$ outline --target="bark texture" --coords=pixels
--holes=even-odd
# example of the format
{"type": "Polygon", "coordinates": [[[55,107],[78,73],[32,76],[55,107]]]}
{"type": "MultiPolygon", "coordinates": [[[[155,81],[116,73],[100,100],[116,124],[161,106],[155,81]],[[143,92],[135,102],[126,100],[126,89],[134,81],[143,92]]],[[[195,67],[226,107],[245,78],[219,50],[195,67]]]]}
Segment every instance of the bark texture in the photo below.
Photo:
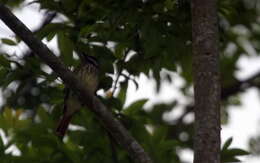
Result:
{"type": "Polygon", "coordinates": [[[144,163],[151,163],[152,161],[148,154],[144,150],[140,145],[129,133],[119,121],[113,117],[112,113],[108,111],[105,105],[97,98],[90,93],[90,90],[70,71],[68,69],[61,61],[61,60],[54,55],[41,41],[34,37],[32,32],[15,16],[11,13],[12,12],[1,3],[0,4],[0,17],[7,26],[12,30],[28,45],[36,55],[49,66],[50,66],[55,73],[62,79],[66,86],[75,92],[78,96],[78,97],[84,105],[91,109],[92,112],[94,112],[103,125],[120,145],[127,150],[132,159],[137,162],[144,163]]]}
{"type": "Polygon", "coordinates": [[[192,32],[193,54],[193,72],[194,82],[195,104],[195,126],[194,149],[194,163],[220,163],[220,96],[220,92],[221,88],[220,85],[220,81],[218,45],[218,34],[217,11],[217,0],[192,0],[191,8],[192,16],[192,32]]]}

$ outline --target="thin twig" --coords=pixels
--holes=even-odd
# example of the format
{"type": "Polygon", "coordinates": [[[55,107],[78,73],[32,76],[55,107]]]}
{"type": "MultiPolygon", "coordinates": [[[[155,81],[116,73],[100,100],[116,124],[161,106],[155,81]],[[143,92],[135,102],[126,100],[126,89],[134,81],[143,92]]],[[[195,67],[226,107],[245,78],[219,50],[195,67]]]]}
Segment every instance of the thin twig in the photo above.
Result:
{"type": "MultiPolygon", "coordinates": [[[[238,93],[242,92],[246,89],[252,87],[259,87],[260,85],[260,83],[257,83],[256,81],[259,77],[260,79],[260,72],[257,72],[257,73],[244,80],[240,81],[238,81],[231,86],[227,87],[222,89],[221,94],[221,100],[225,101],[226,99],[227,101],[228,97],[232,96],[238,93]]],[[[176,125],[181,125],[179,124],[183,123],[183,119],[190,113],[193,112],[194,108],[194,106],[193,105],[189,105],[185,107],[185,111],[184,112],[175,122],[176,125]]]]}
{"type": "MultiPolygon", "coordinates": [[[[113,96],[117,88],[117,86],[119,79],[122,74],[123,68],[122,64],[120,67],[119,65],[119,67],[116,79],[114,85],[113,89],[112,90],[112,96],[113,96]]],[[[124,53],[124,55],[122,59],[118,61],[123,61],[124,64],[126,57],[130,50],[131,49],[127,49],[124,53]]]]}

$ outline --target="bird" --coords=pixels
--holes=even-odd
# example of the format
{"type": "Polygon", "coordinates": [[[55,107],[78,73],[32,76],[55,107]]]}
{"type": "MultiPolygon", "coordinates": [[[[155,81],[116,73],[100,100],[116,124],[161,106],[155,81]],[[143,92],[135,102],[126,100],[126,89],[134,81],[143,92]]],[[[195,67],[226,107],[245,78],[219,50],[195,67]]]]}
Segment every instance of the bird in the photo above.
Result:
{"type": "MultiPolygon", "coordinates": [[[[98,83],[99,79],[98,80],[99,69],[99,65],[97,59],[93,56],[88,55],[84,53],[80,53],[79,56],[81,63],[77,66],[73,72],[77,75],[78,79],[82,81],[86,86],[90,92],[91,94],[95,95],[96,92],[98,87],[98,83]]],[[[60,120],[56,129],[56,135],[62,139],[65,135],[69,125],[72,119],[73,115],[79,111],[82,107],[82,103],[79,100],[75,93],[65,87],[64,105],[63,110],[63,114],[60,120]]]]}

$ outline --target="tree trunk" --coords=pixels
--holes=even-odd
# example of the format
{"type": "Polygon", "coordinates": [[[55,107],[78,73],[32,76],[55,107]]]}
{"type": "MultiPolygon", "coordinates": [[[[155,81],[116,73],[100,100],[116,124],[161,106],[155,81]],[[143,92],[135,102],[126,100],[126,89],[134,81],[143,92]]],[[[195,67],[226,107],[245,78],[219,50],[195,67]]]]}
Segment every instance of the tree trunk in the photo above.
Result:
{"type": "Polygon", "coordinates": [[[194,163],[220,163],[220,95],[219,66],[218,43],[218,34],[217,11],[217,0],[192,0],[191,8],[192,14],[192,26],[193,70],[194,83],[195,103],[195,126],[194,149],[194,163]]]}

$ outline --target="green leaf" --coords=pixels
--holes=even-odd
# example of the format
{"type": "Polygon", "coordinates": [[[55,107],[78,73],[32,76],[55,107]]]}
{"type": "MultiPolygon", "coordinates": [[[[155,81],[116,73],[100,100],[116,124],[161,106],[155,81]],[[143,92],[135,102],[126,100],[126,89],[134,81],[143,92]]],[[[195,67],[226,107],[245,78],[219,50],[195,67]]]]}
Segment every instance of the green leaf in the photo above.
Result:
{"type": "Polygon", "coordinates": [[[158,143],[159,142],[164,140],[167,134],[167,132],[168,132],[166,127],[160,126],[158,128],[157,126],[154,130],[153,135],[152,133],[153,136],[152,137],[153,141],[158,143]]]}
{"type": "Polygon", "coordinates": [[[178,141],[174,140],[163,140],[160,144],[161,147],[164,151],[166,155],[166,151],[171,150],[172,150],[178,145],[179,145],[178,141]]]}
{"type": "Polygon", "coordinates": [[[4,71],[0,72],[0,74],[4,73],[2,74],[6,73],[6,75],[3,81],[1,81],[2,87],[2,88],[6,89],[5,88],[16,79],[19,73],[18,71],[14,72],[10,71],[4,71]]]}
{"type": "Polygon", "coordinates": [[[7,79],[5,79],[7,75],[9,72],[7,69],[0,67],[0,83],[2,88],[2,84],[4,84],[6,80],[7,79]]]}
{"type": "Polygon", "coordinates": [[[38,110],[38,114],[41,120],[41,121],[45,122],[43,123],[45,127],[53,127],[54,124],[50,116],[43,108],[39,108],[38,110]]]}
{"type": "Polygon", "coordinates": [[[147,99],[143,99],[136,101],[129,106],[123,110],[124,113],[128,115],[134,115],[138,112],[143,109],[143,105],[149,100],[147,99]]]}
{"type": "Polygon", "coordinates": [[[13,114],[12,109],[8,108],[7,107],[4,111],[4,117],[7,123],[7,124],[9,127],[13,127],[14,124],[13,121],[14,123],[13,118],[13,114]]]}
{"type": "Polygon", "coordinates": [[[3,38],[2,40],[1,38],[2,43],[6,44],[10,46],[14,46],[18,44],[16,42],[12,40],[7,38],[3,38]]]}
{"type": "Polygon", "coordinates": [[[151,110],[147,112],[147,118],[149,118],[149,123],[158,125],[159,124],[165,124],[163,118],[162,118],[164,113],[169,111],[176,106],[177,102],[175,101],[172,102],[168,104],[163,104],[165,103],[160,104],[160,103],[153,106],[153,108],[151,108],[151,110]]]}
{"type": "Polygon", "coordinates": [[[225,159],[221,158],[221,163],[231,163],[242,162],[240,160],[236,158],[230,157],[231,158],[227,158],[225,159]]]}
{"type": "Polygon", "coordinates": [[[89,50],[89,53],[96,57],[97,57],[100,67],[100,72],[104,74],[107,73],[112,73],[114,72],[113,65],[112,63],[114,62],[116,58],[114,56],[110,49],[104,46],[92,46],[94,47],[89,50]]]}
{"type": "Polygon", "coordinates": [[[0,155],[4,152],[5,148],[4,144],[3,139],[4,138],[0,137],[0,155]]]}
{"type": "Polygon", "coordinates": [[[173,8],[176,3],[176,1],[174,0],[167,0],[163,3],[165,3],[165,7],[169,10],[173,9],[173,8]]]}
{"type": "MultiPolygon", "coordinates": [[[[224,147],[221,151],[221,161],[224,162],[231,162],[229,163],[233,162],[231,163],[236,162],[240,162],[240,160],[235,157],[240,156],[249,155],[250,153],[242,149],[237,148],[225,149],[224,151],[224,147]]],[[[230,138],[229,141],[227,142],[230,142],[230,138]]]]}
{"type": "Polygon", "coordinates": [[[250,153],[242,149],[236,148],[230,148],[232,149],[228,149],[227,154],[230,155],[238,156],[249,155],[250,153]]]}
{"type": "Polygon", "coordinates": [[[127,47],[124,43],[120,43],[116,45],[115,49],[114,56],[119,59],[123,59],[125,51],[125,50],[127,47]]]}
{"type": "Polygon", "coordinates": [[[3,56],[3,54],[0,54],[0,65],[5,67],[10,68],[10,61],[3,56]]]}
{"type": "Polygon", "coordinates": [[[231,136],[224,144],[222,150],[224,150],[228,149],[228,148],[231,144],[233,140],[233,138],[231,136]]]}
{"type": "Polygon", "coordinates": [[[123,103],[121,104],[125,104],[127,90],[128,82],[122,82],[124,83],[120,83],[120,91],[118,95],[118,99],[123,103]]]}
{"type": "Polygon", "coordinates": [[[54,37],[56,34],[55,32],[52,32],[48,34],[46,38],[48,40],[46,41],[51,41],[54,37]]]}
{"type": "Polygon", "coordinates": [[[83,27],[80,31],[80,36],[86,36],[94,31],[94,26],[87,26],[83,27]]]}
{"type": "Polygon", "coordinates": [[[111,97],[109,98],[108,99],[103,101],[105,104],[106,102],[107,107],[108,105],[110,109],[111,106],[111,108],[115,108],[115,109],[120,111],[121,109],[122,111],[123,106],[121,102],[118,98],[111,97]]]}
{"type": "Polygon", "coordinates": [[[112,78],[109,76],[104,76],[106,75],[100,77],[99,85],[99,88],[101,88],[105,90],[109,89],[109,87],[110,89],[113,82],[112,78]]]}
{"type": "Polygon", "coordinates": [[[58,35],[58,45],[60,52],[61,58],[62,58],[64,63],[68,65],[71,65],[73,61],[73,49],[74,45],[73,43],[64,33],[60,32],[58,35]]]}
{"type": "Polygon", "coordinates": [[[65,23],[64,23],[51,23],[47,25],[42,29],[38,32],[35,34],[39,37],[37,38],[44,39],[42,38],[47,37],[48,41],[51,40],[52,37],[60,32],[66,33],[65,32],[69,29],[68,26],[67,27],[65,23]]]}

